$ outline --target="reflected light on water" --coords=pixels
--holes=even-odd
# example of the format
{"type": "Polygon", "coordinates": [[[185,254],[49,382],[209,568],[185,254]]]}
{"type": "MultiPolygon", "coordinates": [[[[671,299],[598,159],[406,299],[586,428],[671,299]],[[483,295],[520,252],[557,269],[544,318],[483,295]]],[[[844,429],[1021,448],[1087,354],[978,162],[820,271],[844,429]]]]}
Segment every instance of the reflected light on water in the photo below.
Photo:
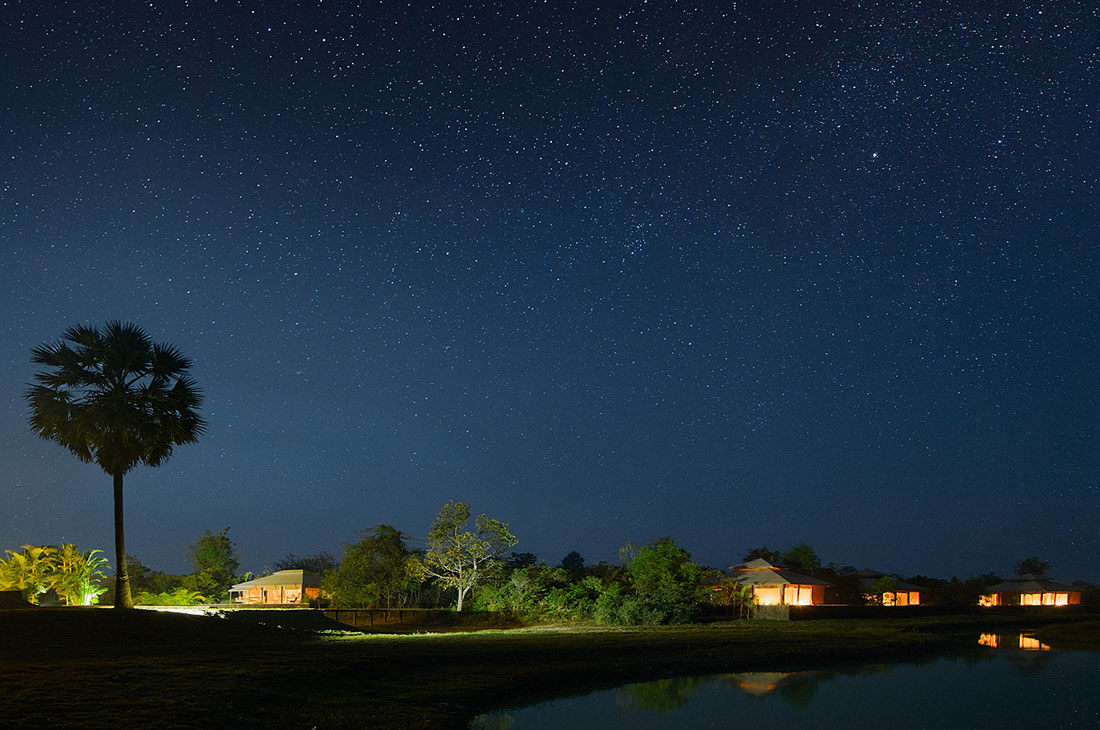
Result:
{"type": "Polygon", "coordinates": [[[775,690],[783,680],[791,675],[791,673],[773,672],[754,672],[750,673],[740,673],[728,675],[728,679],[739,689],[749,694],[759,696],[775,690]]]}
{"type": "Polygon", "coordinates": [[[1041,642],[1034,637],[1023,634],[1015,635],[988,633],[982,633],[978,640],[978,644],[986,647],[1002,649],[1019,649],[1029,651],[1050,651],[1051,647],[1041,642]]]}

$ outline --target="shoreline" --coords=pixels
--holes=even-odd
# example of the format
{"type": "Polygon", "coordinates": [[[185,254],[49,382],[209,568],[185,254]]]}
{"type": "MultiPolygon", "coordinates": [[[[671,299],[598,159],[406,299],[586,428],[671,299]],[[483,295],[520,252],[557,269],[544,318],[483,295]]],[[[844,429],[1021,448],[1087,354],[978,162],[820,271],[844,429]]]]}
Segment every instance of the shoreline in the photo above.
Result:
{"type": "Polygon", "coordinates": [[[0,610],[0,664],[8,689],[0,700],[3,716],[11,727],[64,728],[310,728],[337,730],[344,728],[462,728],[479,713],[653,679],[741,671],[796,671],[863,662],[915,660],[971,644],[982,630],[1040,629],[1043,636],[1072,635],[1074,625],[1100,616],[943,617],[927,619],[797,621],[793,623],[750,621],[663,627],[541,626],[506,630],[400,635],[293,631],[208,617],[140,611],[122,612],[102,609],[0,610]]]}

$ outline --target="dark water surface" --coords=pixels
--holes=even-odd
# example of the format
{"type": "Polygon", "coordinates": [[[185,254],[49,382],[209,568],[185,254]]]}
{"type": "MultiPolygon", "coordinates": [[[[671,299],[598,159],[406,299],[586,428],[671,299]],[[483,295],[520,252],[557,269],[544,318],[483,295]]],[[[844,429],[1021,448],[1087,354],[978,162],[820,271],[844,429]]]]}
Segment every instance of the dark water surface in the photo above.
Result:
{"type": "Polygon", "coordinates": [[[860,728],[918,729],[933,728],[1032,728],[1039,730],[1082,728],[1100,730],[1100,652],[1054,651],[1027,636],[985,634],[981,646],[917,663],[869,664],[825,671],[739,673],[658,680],[481,716],[469,726],[475,730],[576,730],[628,728],[635,730],[670,730],[674,728],[813,728],[817,730],[860,728]]]}

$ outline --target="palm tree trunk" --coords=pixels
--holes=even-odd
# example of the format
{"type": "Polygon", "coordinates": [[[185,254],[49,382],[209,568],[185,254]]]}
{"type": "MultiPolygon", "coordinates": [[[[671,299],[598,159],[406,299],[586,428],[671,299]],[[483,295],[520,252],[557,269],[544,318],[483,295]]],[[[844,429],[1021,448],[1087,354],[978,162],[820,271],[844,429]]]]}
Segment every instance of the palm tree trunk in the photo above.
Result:
{"type": "Polygon", "coordinates": [[[116,563],[116,575],[114,607],[120,609],[133,609],[134,605],[131,594],[126,559],[124,536],[123,503],[123,473],[114,473],[113,478],[114,504],[114,528],[116,563]]]}

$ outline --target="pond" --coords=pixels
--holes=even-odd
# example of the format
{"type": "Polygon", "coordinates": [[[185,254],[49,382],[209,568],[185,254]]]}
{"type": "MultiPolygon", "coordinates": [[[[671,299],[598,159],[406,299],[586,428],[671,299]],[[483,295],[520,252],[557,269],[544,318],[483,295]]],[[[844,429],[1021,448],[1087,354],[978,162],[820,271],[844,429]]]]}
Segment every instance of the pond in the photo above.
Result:
{"type": "Polygon", "coordinates": [[[748,672],[663,679],[479,716],[470,725],[471,730],[554,730],[564,727],[581,730],[628,727],[634,730],[670,730],[674,728],[781,728],[812,727],[816,730],[885,727],[891,730],[976,727],[1017,728],[1100,728],[1100,652],[1056,651],[1027,635],[983,634],[973,648],[914,663],[870,664],[820,671],[786,672],[748,672]]]}

